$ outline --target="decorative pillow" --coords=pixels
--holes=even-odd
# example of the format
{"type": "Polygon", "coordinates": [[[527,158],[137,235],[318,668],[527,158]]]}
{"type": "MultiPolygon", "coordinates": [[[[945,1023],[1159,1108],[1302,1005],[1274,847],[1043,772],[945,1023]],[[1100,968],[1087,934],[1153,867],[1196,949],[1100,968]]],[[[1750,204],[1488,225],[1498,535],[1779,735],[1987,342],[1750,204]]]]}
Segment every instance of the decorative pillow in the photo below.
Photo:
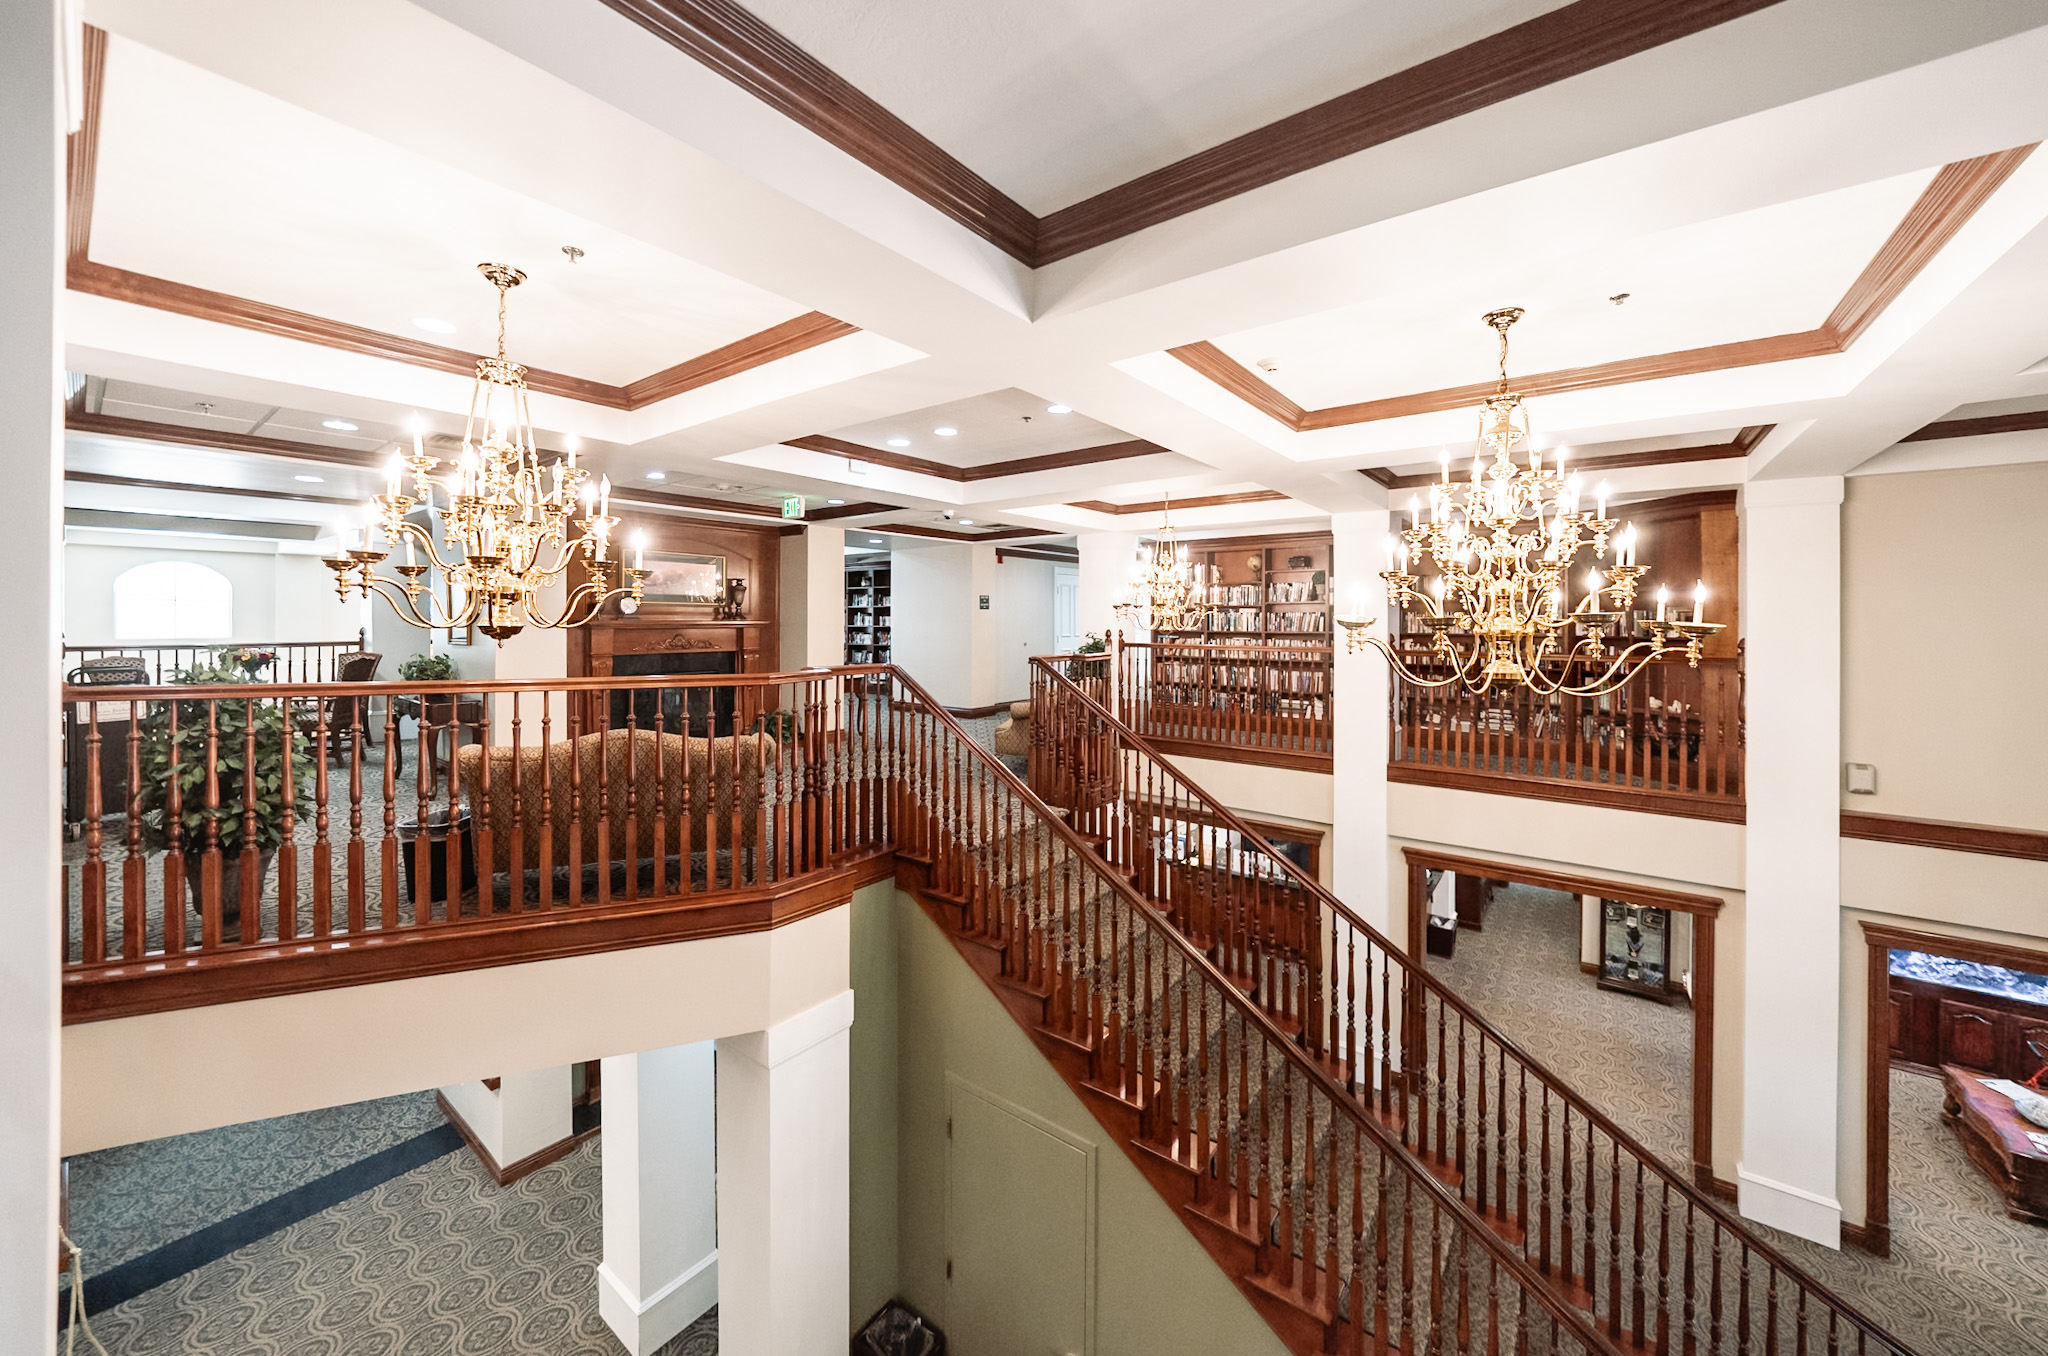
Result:
{"type": "Polygon", "coordinates": [[[2014,1106],[2019,1115],[2038,1126],[2048,1129],[2048,1098],[2030,1094],[2015,1099],[2014,1106]]]}

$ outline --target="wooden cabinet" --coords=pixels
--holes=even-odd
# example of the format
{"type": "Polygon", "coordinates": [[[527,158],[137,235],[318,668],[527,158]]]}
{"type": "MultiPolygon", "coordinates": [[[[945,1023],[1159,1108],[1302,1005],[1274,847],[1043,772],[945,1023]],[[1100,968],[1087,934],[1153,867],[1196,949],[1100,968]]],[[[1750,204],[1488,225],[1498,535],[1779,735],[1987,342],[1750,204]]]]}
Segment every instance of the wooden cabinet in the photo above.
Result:
{"type": "Polygon", "coordinates": [[[1892,1059],[1930,1069],[1952,1064],[2015,1080],[2029,1079],[2048,1062],[2048,1015],[2040,1005],[1893,974],[1890,980],[1892,1023],[1889,1046],[1892,1059]]]}

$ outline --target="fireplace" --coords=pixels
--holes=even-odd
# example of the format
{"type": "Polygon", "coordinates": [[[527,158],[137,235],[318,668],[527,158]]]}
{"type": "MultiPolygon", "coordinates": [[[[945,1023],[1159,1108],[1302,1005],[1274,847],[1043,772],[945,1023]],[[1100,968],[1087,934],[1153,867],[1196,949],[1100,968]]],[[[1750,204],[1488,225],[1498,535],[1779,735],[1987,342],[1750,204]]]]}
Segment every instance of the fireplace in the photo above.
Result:
{"type": "MultiPolygon", "coordinates": [[[[623,729],[630,721],[639,728],[700,737],[727,736],[734,732],[735,688],[699,686],[611,692],[610,727],[623,729]]],[[[695,650],[617,654],[609,662],[613,677],[672,676],[737,673],[735,652],[695,650]]]]}

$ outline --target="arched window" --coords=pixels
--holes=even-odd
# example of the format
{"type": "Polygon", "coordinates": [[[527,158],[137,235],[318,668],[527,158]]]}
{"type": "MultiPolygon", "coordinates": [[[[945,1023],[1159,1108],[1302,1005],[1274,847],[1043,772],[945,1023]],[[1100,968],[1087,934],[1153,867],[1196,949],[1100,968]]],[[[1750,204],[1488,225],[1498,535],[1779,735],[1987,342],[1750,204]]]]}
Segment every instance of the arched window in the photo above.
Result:
{"type": "Polygon", "coordinates": [[[208,567],[182,561],[159,561],[131,568],[114,579],[114,628],[116,640],[225,640],[232,635],[232,583],[226,576],[208,567]]]}

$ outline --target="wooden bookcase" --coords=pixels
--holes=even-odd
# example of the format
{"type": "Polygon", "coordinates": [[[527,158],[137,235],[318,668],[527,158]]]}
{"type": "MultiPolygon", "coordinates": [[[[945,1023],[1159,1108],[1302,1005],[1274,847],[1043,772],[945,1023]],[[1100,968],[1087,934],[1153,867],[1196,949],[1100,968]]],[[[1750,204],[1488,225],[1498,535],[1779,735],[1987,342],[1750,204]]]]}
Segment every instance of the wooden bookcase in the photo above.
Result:
{"type": "Polygon", "coordinates": [[[1151,700],[1164,704],[1317,724],[1328,720],[1331,664],[1327,650],[1335,643],[1333,541],[1329,533],[1211,540],[1189,543],[1189,561],[1204,567],[1210,611],[1202,629],[1158,631],[1153,640],[1163,648],[1182,642],[1212,647],[1201,654],[1154,652],[1151,700]],[[1308,651],[1296,660],[1284,652],[1297,648],[1308,651]],[[1242,654],[1213,647],[1244,646],[1242,654]]]}
{"type": "Polygon", "coordinates": [[[887,557],[865,563],[849,563],[845,570],[845,657],[848,664],[883,664],[891,662],[891,566],[887,557]]]}

